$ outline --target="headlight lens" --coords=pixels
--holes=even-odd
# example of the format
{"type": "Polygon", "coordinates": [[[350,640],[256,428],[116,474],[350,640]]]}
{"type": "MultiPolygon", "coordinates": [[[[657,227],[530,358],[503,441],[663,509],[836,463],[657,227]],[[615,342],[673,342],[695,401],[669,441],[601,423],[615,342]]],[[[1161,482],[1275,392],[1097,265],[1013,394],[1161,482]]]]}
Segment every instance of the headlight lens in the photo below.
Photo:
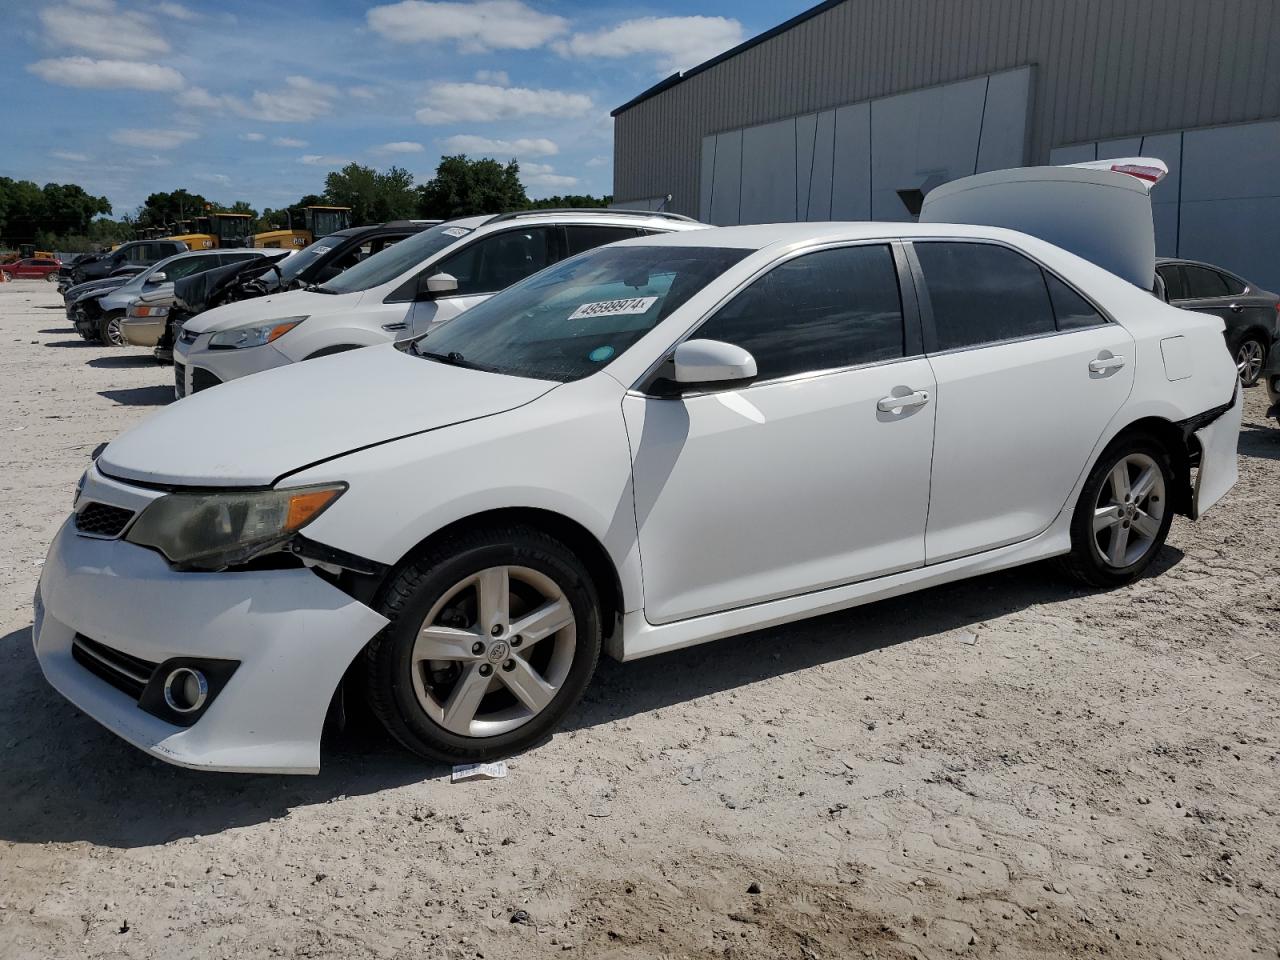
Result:
{"type": "Polygon", "coordinates": [[[169,311],[169,307],[164,305],[145,305],[135,304],[129,310],[128,317],[135,318],[160,318],[167,317],[169,311]]]}
{"type": "Polygon", "coordinates": [[[240,327],[215,333],[209,343],[210,349],[236,349],[261,346],[276,340],[308,318],[304,315],[277,319],[263,323],[240,327]]]}
{"type": "Polygon", "coordinates": [[[176,493],[155,500],[144,509],[125,537],[129,542],[158,549],[176,566],[187,569],[216,570],[241,562],[280,546],[297,531],[316,518],[346,490],[345,483],[272,491],[212,493],[176,493]]]}

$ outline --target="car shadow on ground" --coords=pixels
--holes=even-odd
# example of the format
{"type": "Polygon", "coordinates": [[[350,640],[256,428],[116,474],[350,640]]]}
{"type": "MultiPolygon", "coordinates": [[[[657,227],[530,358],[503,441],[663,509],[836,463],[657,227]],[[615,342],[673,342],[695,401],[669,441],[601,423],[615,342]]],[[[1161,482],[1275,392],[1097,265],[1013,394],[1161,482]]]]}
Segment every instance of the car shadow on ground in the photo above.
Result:
{"type": "Polygon", "coordinates": [[[100,346],[97,344],[82,339],[68,340],[48,341],[43,344],[47,347],[64,348],[100,346]]]}
{"type": "Polygon", "coordinates": [[[155,359],[150,355],[146,354],[128,353],[119,355],[94,358],[84,362],[87,366],[110,369],[157,366],[155,359]]]}
{"type": "MultiPolygon", "coordinates": [[[[356,721],[344,733],[325,739],[321,774],[311,777],[208,773],[169,766],[122,742],[64,700],[44,682],[30,646],[29,627],[0,638],[0,669],[7,679],[0,689],[0,839],[12,842],[88,842],[124,848],[149,845],[246,826],[286,815],[292,808],[327,802],[339,796],[359,796],[447,775],[448,767],[414,758],[366,722],[356,721]]],[[[627,664],[603,660],[586,697],[561,726],[563,730],[583,729],[924,637],[958,630],[1032,606],[1092,592],[1071,584],[1049,564],[1040,564],[961,582],[819,618],[739,636],[627,664]]],[[[1158,575],[1181,560],[1182,552],[1168,547],[1148,575],[1158,575]]],[[[537,749],[556,750],[554,736],[537,749]]],[[[956,657],[971,649],[956,640],[956,657]]]]}
{"type": "Polygon", "coordinates": [[[38,333],[50,335],[75,334],[76,332],[75,327],[68,327],[64,328],[50,328],[39,330],[38,333]]]}
{"type": "Polygon", "coordinates": [[[99,395],[122,405],[150,405],[155,406],[168,404],[174,401],[174,388],[170,385],[151,386],[115,389],[99,391],[99,395]]]}
{"type": "Polygon", "coordinates": [[[1263,426],[1247,423],[1242,426],[1238,446],[1238,453],[1247,456],[1270,459],[1280,459],[1280,424],[1273,423],[1263,426]]]}

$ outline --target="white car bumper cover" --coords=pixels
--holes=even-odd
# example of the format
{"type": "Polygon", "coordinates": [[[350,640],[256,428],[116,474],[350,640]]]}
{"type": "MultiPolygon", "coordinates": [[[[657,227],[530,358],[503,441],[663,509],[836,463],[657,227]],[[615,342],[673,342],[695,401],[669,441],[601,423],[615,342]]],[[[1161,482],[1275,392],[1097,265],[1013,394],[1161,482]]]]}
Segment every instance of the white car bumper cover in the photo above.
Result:
{"type": "Polygon", "coordinates": [[[1195,480],[1192,518],[1201,517],[1234,486],[1238,478],[1238,463],[1237,450],[1242,418],[1244,390],[1237,389],[1233,404],[1220,416],[1194,434],[1201,447],[1201,461],[1195,480]]]}
{"type": "Polygon", "coordinates": [[[306,569],[202,574],[174,572],[158,553],[121,541],[80,537],[68,519],[53,542],[38,586],[33,637],[37,658],[48,681],[76,706],[130,743],[167,762],[198,769],[245,772],[314,773],[319,769],[321,732],[331,697],[351,660],[387,620],[306,569]],[[156,664],[180,656],[239,660],[240,666],[193,726],[178,727],[142,710],[134,698],[92,673],[72,657],[72,644],[77,633],[107,647],[156,664]]]}
{"type": "Polygon", "coordinates": [[[175,355],[178,362],[186,365],[186,374],[190,393],[195,368],[200,368],[210,371],[222,382],[287,365],[294,362],[271,344],[239,349],[209,350],[205,341],[209,339],[207,335],[195,344],[175,344],[175,355]]]}

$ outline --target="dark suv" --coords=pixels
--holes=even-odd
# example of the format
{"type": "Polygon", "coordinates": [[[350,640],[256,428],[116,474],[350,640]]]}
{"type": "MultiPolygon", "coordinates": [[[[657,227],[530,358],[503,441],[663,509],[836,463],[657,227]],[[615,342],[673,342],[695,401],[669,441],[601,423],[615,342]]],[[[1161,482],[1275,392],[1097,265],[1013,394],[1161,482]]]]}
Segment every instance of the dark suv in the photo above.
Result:
{"type": "Polygon", "coordinates": [[[146,240],[125,243],[113,251],[103,253],[74,263],[66,280],[68,286],[107,277],[122,269],[133,268],[137,272],[173,255],[187,251],[188,247],[184,242],[175,240],[146,240]]]}
{"type": "Polygon", "coordinates": [[[1157,275],[1163,287],[1164,300],[1180,308],[1217,315],[1224,319],[1227,344],[1236,361],[1242,383],[1249,387],[1257,382],[1280,331],[1280,296],[1265,290],[1219,267],[1195,261],[1159,257],[1157,261],[1157,275]]]}

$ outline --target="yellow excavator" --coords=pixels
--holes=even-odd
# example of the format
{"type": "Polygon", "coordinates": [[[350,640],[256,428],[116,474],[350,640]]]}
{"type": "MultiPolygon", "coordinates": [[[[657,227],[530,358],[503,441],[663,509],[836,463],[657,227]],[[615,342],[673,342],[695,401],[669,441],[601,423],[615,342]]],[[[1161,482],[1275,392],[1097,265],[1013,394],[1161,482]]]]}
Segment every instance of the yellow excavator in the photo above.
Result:
{"type": "Polygon", "coordinates": [[[192,250],[202,250],[232,247],[253,246],[253,217],[247,213],[211,212],[205,216],[179,221],[164,239],[182,241],[192,250]]]}
{"type": "Polygon", "coordinates": [[[297,209],[284,211],[287,219],[286,228],[256,233],[251,240],[254,248],[287,248],[300,249],[309,245],[316,240],[352,226],[350,207],[314,205],[297,209]]]}

